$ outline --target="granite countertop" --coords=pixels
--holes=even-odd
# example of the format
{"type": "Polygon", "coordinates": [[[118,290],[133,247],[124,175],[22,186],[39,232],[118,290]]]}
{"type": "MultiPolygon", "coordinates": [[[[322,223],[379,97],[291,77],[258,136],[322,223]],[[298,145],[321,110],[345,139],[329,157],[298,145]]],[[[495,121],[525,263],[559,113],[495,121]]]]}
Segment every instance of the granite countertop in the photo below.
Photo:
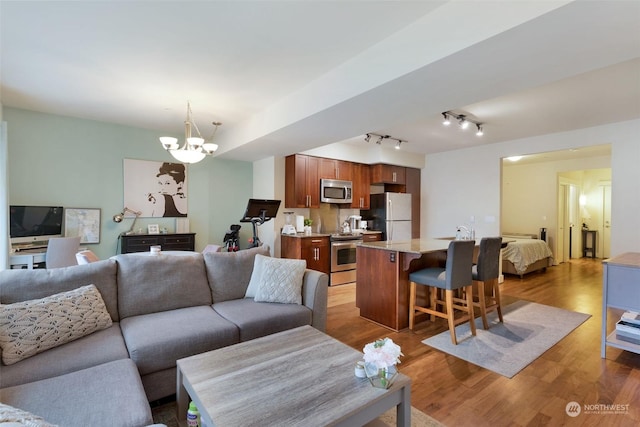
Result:
{"type": "MultiPolygon", "coordinates": [[[[297,233],[294,235],[289,235],[281,234],[281,236],[284,236],[298,238],[320,237],[329,237],[333,234],[337,234],[335,233],[315,233],[307,234],[303,233],[297,233]]],[[[382,232],[380,231],[376,231],[368,230],[364,232],[362,232],[363,236],[365,234],[369,235],[372,234],[379,234],[382,232]]]]}
{"type": "Polygon", "coordinates": [[[411,239],[413,240],[401,241],[388,241],[366,242],[361,243],[361,247],[409,253],[420,254],[439,251],[447,251],[450,241],[446,239],[411,239]]]}

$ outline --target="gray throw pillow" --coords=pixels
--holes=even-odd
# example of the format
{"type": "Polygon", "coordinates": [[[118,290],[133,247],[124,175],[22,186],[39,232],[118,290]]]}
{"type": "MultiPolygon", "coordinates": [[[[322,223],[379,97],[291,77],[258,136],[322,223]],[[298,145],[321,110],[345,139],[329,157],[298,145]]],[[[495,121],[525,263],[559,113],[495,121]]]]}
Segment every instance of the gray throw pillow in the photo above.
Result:
{"type": "Polygon", "coordinates": [[[295,304],[302,304],[302,297],[301,293],[303,277],[306,269],[306,260],[263,257],[262,264],[262,271],[259,284],[254,300],[257,302],[271,302],[295,304]]]}

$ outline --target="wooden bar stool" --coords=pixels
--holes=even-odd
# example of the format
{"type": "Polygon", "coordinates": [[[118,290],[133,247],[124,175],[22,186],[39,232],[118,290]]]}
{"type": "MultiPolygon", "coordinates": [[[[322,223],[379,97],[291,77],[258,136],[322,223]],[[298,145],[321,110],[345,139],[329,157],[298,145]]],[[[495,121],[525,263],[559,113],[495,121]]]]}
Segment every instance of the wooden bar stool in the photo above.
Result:
{"type": "Polygon", "coordinates": [[[432,319],[436,316],[447,319],[453,344],[457,345],[455,330],[456,325],[469,321],[472,334],[476,334],[473,312],[472,279],[473,254],[475,241],[471,240],[459,240],[450,242],[447,252],[446,268],[427,268],[409,274],[410,286],[409,328],[413,330],[416,311],[430,314],[432,319]],[[430,286],[430,307],[423,307],[415,305],[417,285],[430,286]],[[465,299],[457,298],[453,295],[454,291],[461,288],[465,290],[465,299]],[[455,309],[462,311],[466,315],[455,319],[455,309]],[[437,294],[439,290],[444,290],[445,294],[444,302],[437,294]],[[437,310],[438,305],[444,306],[445,312],[437,310]]]}
{"type": "Polygon", "coordinates": [[[477,264],[473,266],[472,270],[473,284],[473,305],[479,308],[483,324],[485,330],[489,328],[487,317],[487,313],[496,310],[498,314],[500,323],[504,321],[501,309],[501,301],[498,281],[499,271],[500,253],[502,242],[502,237],[494,237],[490,238],[481,238],[477,264]]]}

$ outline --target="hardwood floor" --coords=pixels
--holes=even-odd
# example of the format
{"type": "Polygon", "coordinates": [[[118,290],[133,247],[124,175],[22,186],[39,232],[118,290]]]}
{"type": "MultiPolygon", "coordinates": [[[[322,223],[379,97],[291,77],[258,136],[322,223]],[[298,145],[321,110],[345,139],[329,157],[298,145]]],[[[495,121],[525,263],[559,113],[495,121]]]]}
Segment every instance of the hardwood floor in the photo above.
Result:
{"type": "MultiPolygon", "coordinates": [[[[502,286],[503,305],[521,299],[589,314],[593,316],[519,373],[510,379],[424,345],[420,341],[448,329],[445,320],[421,321],[414,330],[392,331],[361,318],[355,304],[355,284],[350,284],[329,288],[327,334],[359,350],[367,343],[388,336],[400,345],[404,354],[400,367],[401,371],[412,378],[412,405],[448,426],[640,426],[640,355],[608,347],[606,360],[600,357],[602,310],[602,260],[584,258],[548,268],[545,273],[532,273],[521,279],[517,276],[507,276],[502,286]],[[591,413],[585,413],[585,405],[619,405],[623,414],[612,414],[593,406],[589,406],[591,413]],[[569,417],[564,408],[570,402],[578,402],[583,412],[576,417],[569,417]]],[[[615,311],[610,317],[611,328],[621,312],[615,311]]]]}

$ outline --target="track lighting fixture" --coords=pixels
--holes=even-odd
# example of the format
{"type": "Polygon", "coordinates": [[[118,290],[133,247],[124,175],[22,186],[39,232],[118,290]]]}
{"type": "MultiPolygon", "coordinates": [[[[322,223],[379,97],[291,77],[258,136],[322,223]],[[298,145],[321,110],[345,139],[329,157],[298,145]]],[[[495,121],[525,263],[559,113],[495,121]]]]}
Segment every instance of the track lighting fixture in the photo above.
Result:
{"type": "Polygon", "coordinates": [[[399,150],[402,143],[406,143],[409,141],[399,139],[391,136],[389,135],[382,135],[374,133],[367,133],[365,136],[364,140],[365,142],[369,142],[371,141],[371,137],[376,137],[378,138],[374,140],[377,145],[382,145],[382,142],[386,140],[393,141],[395,141],[395,145],[394,148],[399,150]]]}
{"type": "Polygon", "coordinates": [[[475,124],[477,129],[476,135],[481,137],[484,133],[483,128],[483,123],[478,122],[474,120],[469,119],[466,115],[462,114],[456,114],[450,111],[447,111],[442,113],[444,119],[442,123],[444,126],[448,126],[451,124],[451,120],[454,119],[458,122],[459,125],[462,130],[466,130],[471,123],[475,124]]]}

